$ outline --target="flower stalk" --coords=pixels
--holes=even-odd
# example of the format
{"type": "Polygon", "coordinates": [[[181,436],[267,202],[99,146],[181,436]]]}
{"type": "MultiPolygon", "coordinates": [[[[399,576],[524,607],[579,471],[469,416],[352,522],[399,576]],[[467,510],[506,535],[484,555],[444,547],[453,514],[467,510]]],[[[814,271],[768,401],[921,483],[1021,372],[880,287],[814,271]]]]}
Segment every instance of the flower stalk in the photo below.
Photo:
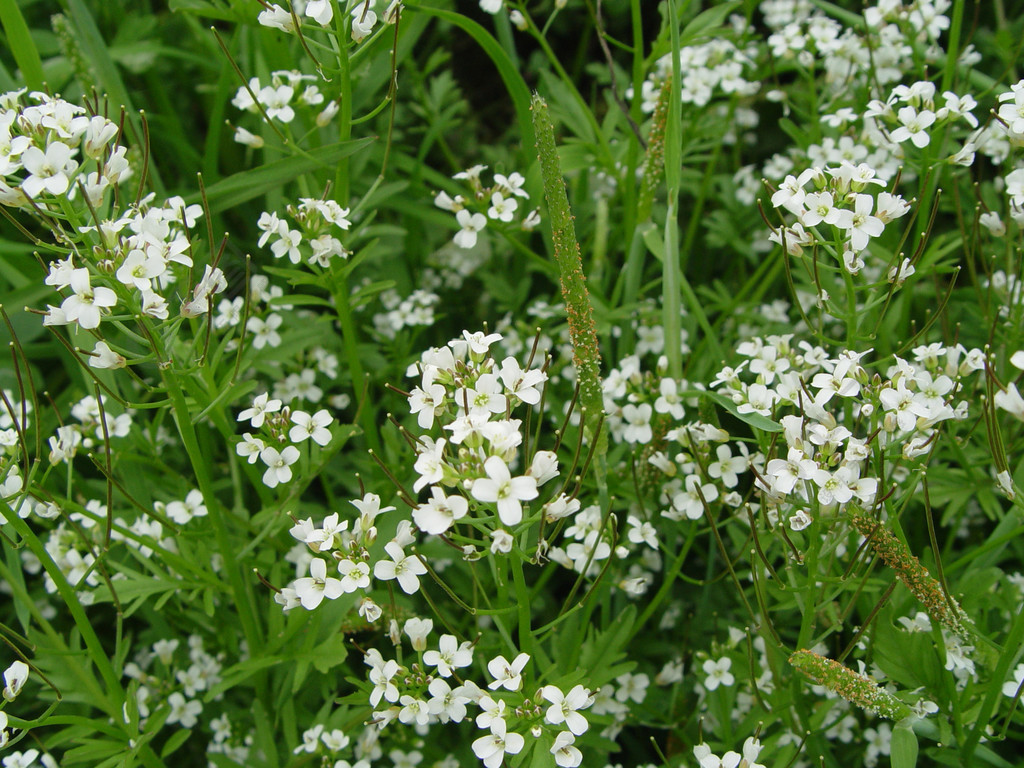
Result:
{"type": "Polygon", "coordinates": [[[910,707],[881,688],[879,684],[871,678],[857,673],[837,662],[808,650],[800,650],[790,656],[789,663],[808,678],[834,692],[853,704],[891,720],[900,721],[912,714],[910,707]]]}
{"type": "Polygon", "coordinates": [[[534,94],[531,105],[533,126],[536,134],[536,144],[542,173],[554,244],[554,255],[559,270],[562,295],[565,302],[568,322],[580,388],[580,402],[585,411],[585,423],[591,433],[591,439],[597,439],[595,456],[599,474],[603,474],[602,459],[607,449],[607,438],[599,431],[599,424],[604,412],[600,374],[600,357],[591,301],[582,267],[579,247],[555,145],[553,127],[546,103],[538,94],[534,94]]]}

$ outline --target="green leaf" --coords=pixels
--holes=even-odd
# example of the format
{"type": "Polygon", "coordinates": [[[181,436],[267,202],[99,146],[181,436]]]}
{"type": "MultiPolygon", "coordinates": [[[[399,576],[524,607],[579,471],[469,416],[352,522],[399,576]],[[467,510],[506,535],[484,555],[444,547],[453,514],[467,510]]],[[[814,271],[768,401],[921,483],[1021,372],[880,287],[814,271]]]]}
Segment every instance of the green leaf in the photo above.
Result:
{"type": "Polygon", "coordinates": [[[234,687],[240,684],[259,671],[286,662],[286,657],[275,655],[258,658],[248,659],[230,667],[223,673],[221,682],[209,689],[203,698],[204,702],[209,702],[234,687]]]}
{"type": "Polygon", "coordinates": [[[335,667],[341,664],[347,656],[347,650],[343,641],[337,637],[330,637],[313,651],[313,665],[317,671],[325,674],[335,667]]]}
{"type": "Polygon", "coordinates": [[[740,420],[757,429],[768,432],[781,432],[783,427],[772,420],[760,414],[754,413],[740,413],[735,403],[730,399],[716,392],[700,392],[701,395],[712,400],[720,405],[740,420]]]}
{"type": "Polygon", "coordinates": [[[741,4],[740,0],[732,0],[712,7],[702,12],[687,24],[680,34],[680,45],[688,45],[700,38],[710,34],[723,24],[728,15],[741,4]]]}
{"type": "MultiPolygon", "coordinates": [[[[234,174],[206,188],[206,196],[212,213],[223,211],[279,188],[286,183],[306,173],[313,173],[367,147],[377,139],[365,138],[335,144],[313,150],[303,156],[296,156],[271,162],[259,167],[234,174]]],[[[196,193],[187,198],[190,204],[200,202],[200,195],[196,193]]]]}
{"type": "Polygon", "coordinates": [[[874,660],[884,674],[902,687],[912,689],[923,687],[937,696],[942,702],[943,680],[944,671],[941,666],[930,634],[901,631],[890,622],[894,611],[882,616],[875,626],[874,660]]]}
{"type": "Polygon", "coordinates": [[[665,257],[665,243],[662,231],[650,223],[639,226],[637,231],[642,233],[643,242],[651,253],[661,262],[664,263],[665,257]]]}
{"type": "MultiPolygon", "coordinates": [[[[589,687],[599,687],[625,671],[616,664],[623,657],[623,648],[631,636],[637,612],[634,606],[630,604],[608,628],[601,632],[594,631],[592,627],[581,651],[578,668],[588,671],[587,682],[589,687]]],[[[626,662],[631,669],[635,662],[626,662]]]]}
{"type": "Polygon", "coordinates": [[[0,0],[0,23],[3,27],[10,50],[19,68],[25,84],[30,90],[44,90],[43,70],[39,53],[29,29],[21,12],[18,0],[0,0]]]}
{"type": "Polygon", "coordinates": [[[161,751],[161,758],[166,758],[182,746],[192,734],[191,729],[183,728],[168,739],[161,751]]]}
{"type": "Polygon", "coordinates": [[[61,764],[66,766],[84,763],[93,766],[97,766],[102,758],[121,753],[124,748],[122,744],[112,741],[89,739],[84,739],[78,742],[77,746],[65,752],[61,759],[61,764]]]}
{"type": "Polygon", "coordinates": [[[800,128],[791,120],[787,118],[782,118],[778,120],[777,125],[801,148],[808,146],[810,140],[806,132],[800,128]]]}
{"type": "Polygon", "coordinates": [[[460,28],[472,37],[488,56],[497,69],[513,102],[524,147],[534,147],[535,140],[530,111],[530,92],[524,80],[507,54],[498,42],[483,26],[460,14],[423,5],[419,0],[406,0],[403,6],[443,20],[460,28]]]}
{"type": "Polygon", "coordinates": [[[892,768],[915,768],[918,755],[918,743],[916,735],[908,725],[900,724],[893,729],[890,745],[892,768]]]}
{"type": "MultiPolygon", "coordinates": [[[[116,114],[117,106],[124,106],[128,121],[132,128],[132,139],[142,146],[144,134],[139,113],[134,106],[116,64],[110,54],[110,46],[103,38],[88,7],[84,0],[66,0],[68,16],[72,23],[82,54],[89,63],[99,80],[98,86],[107,93],[116,114]]],[[[150,164],[147,177],[159,195],[163,193],[163,185],[155,164],[150,164]]]]}
{"type": "Polygon", "coordinates": [[[189,13],[201,17],[225,21],[241,21],[240,16],[229,8],[222,8],[203,0],[170,0],[169,6],[171,11],[189,13]]]}

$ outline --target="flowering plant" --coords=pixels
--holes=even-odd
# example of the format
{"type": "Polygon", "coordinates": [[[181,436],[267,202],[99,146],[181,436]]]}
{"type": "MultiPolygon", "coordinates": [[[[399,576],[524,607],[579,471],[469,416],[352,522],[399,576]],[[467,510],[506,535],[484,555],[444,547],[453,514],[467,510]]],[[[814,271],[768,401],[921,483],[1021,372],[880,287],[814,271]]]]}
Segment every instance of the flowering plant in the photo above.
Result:
{"type": "Polygon", "coordinates": [[[71,0],[52,19],[39,5],[0,0],[0,327],[11,354],[0,366],[0,635],[4,642],[0,740],[3,766],[529,767],[622,766],[1011,765],[1019,752],[1024,639],[1022,542],[1024,314],[1021,277],[1024,218],[1024,81],[1018,81],[1020,24],[999,4],[936,0],[822,3],[809,0],[631,3],[525,0],[186,0],[162,9],[71,0]]]}

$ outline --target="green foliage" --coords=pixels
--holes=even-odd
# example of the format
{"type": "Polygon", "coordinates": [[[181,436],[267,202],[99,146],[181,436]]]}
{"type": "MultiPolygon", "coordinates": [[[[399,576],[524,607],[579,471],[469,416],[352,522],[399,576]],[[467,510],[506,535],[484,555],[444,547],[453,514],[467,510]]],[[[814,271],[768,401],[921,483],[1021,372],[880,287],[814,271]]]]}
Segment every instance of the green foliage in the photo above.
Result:
{"type": "Polygon", "coordinates": [[[69,1],[0,5],[0,302],[0,508],[3,755],[35,748],[63,766],[477,765],[494,748],[510,766],[866,765],[1014,765],[1022,739],[1024,432],[1021,270],[1024,192],[1020,85],[1022,24],[1005,4],[812,2],[798,12],[771,2],[435,0],[260,4],[253,0],[69,1]]]}

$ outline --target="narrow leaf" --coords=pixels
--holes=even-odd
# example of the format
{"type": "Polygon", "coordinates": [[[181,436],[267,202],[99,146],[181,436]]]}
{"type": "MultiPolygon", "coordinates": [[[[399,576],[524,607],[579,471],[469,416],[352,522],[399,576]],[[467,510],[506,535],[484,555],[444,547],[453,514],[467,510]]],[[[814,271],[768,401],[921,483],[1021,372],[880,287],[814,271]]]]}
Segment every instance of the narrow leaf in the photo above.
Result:
{"type": "Polygon", "coordinates": [[[0,23],[3,27],[11,51],[25,84],[29,90],[43,90],[44,86],[42,63],[37,48],[16,0],[0,0],[0,23]]]}
{"type": "MultiPolygon", "coordinates": [[[[366,147],[376,139],[366,138],[334,144],[312,151],[308,155],[281,159],[256,168],[234,174],[206,188],[206,195],[212,213],[220,212],[262,195],[306,173],[314,172],[366,147]]],[[[197,193],[188,198],[188,203],[198,203],[200,199],[197,193]]]]}

